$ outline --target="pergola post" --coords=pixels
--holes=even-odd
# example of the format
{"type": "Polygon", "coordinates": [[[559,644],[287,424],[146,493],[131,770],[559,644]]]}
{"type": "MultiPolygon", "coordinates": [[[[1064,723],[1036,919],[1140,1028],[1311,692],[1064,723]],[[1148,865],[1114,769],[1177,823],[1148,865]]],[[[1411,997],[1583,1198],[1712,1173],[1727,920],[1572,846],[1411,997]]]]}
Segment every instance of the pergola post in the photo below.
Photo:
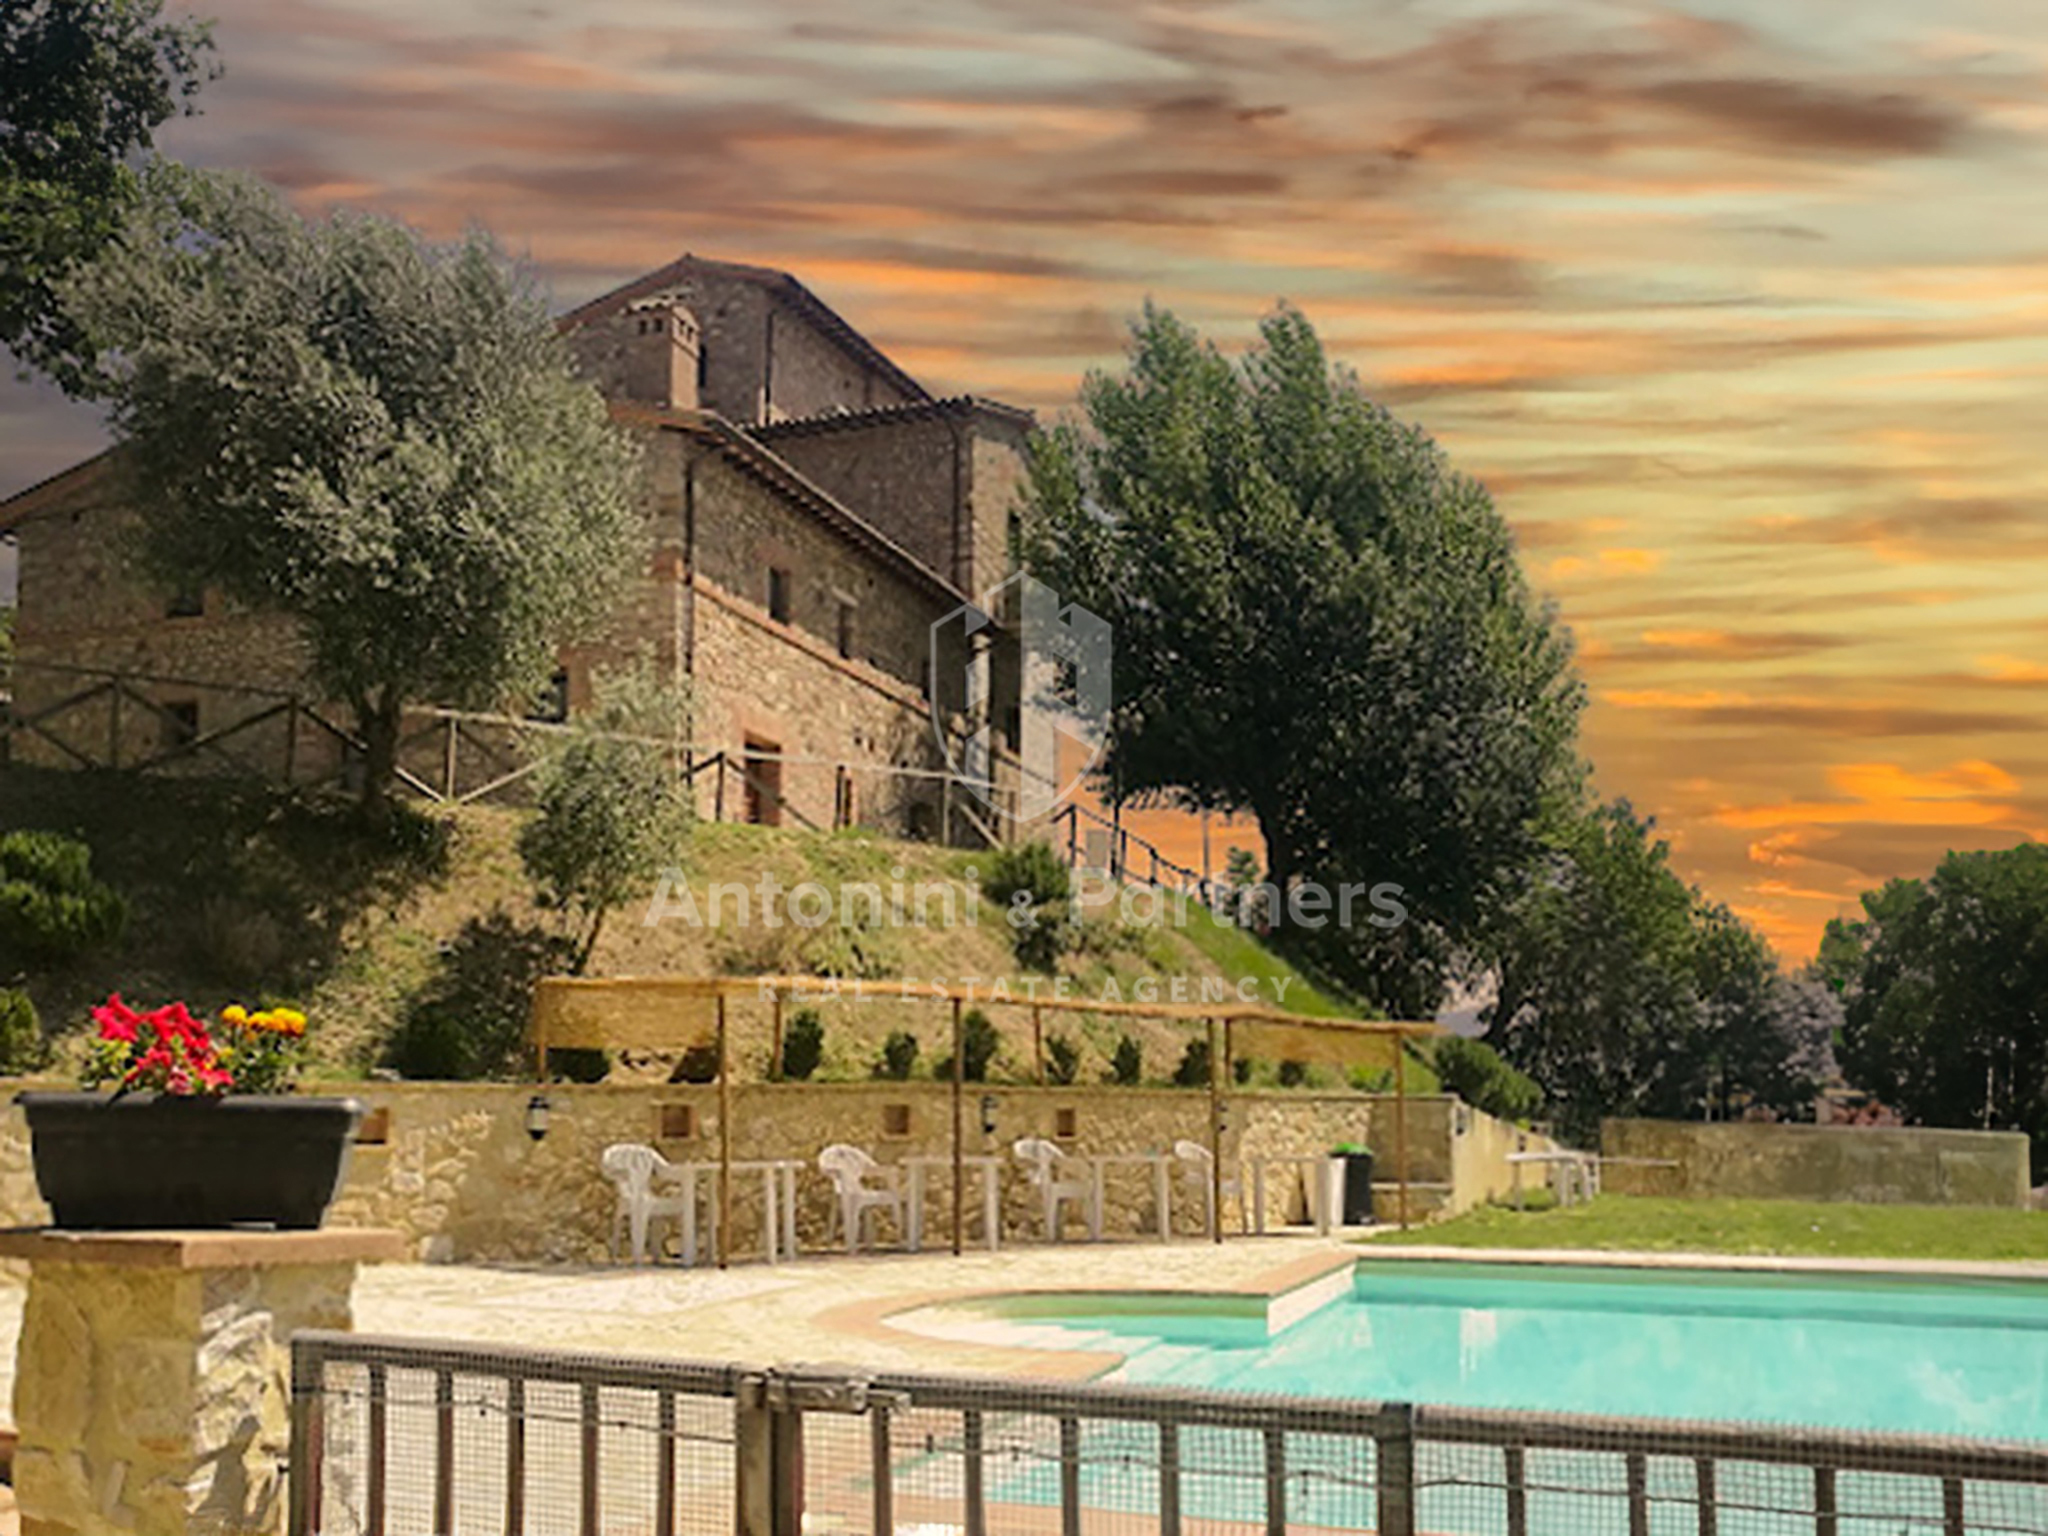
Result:
{"type": "Polygon", "coordinates": [[[784,1018],[784,1001],[782,991],[778,988],[771,991],[772,1007],[770,1081],[783,1082],[784,1018]]]}
{"type": "Polygon", "coordinates": [[[1217,1022],[1213,1017],[1206,1020],[1209,1063],[1209,1147],[1211,1155],[1210,1235],[1213,1243],[1222,1244],[1222,1208],[1223,1180],[1222,1155],[1222,1110],[1218,1029],[1217,1022]]]}
{"type": "Polygon", "coordinates": [[[951,1076],[953,1209],[952,1214],[952,1252],[956,1257],[963,1252],[964,1177],[964,1035],[962,999],[957,995],[952,998],[952,1067],[951,1076]]]}
{"type": "Polygon", "coordinates": [[[1397,1174],[1398,1180],[1397,1209],[1400,1228],[1405,1232],[1409,1226],[1409,1153],[1405,1071],[1405,1036],[1398,1031],[1392,1035],[1395,1058],[1395,1121],[1397,1174]]]}
{"type": "Polygon", "coordinates": [[[1031,1008],[1031,1015],[1033,1042],[1034,1080],[1038,1087],[1043,1088],[1046,1084],[1043,1042],[1042,1015],[1040,1007],[1034,1002],[1031,1008]]]}
{"type": "Polygon", "coordinates": [[[728,1268],[732,1237],[731,1141],[732,1103],[726,997],[722,989],[715,997],[716,1033],[719,1062],[718,1090],[719,1100],[719,1170],[718,1195],[719,1205],[718,1268],[728,1268]]]}

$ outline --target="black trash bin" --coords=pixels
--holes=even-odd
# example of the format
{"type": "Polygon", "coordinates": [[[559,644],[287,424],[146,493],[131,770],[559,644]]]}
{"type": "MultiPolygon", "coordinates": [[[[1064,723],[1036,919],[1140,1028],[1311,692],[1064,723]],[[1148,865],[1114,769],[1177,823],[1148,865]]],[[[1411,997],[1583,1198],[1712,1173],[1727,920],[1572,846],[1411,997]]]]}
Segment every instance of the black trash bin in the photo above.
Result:
{"type": "Polygon", "coordinates": [[[1343,1162],[1341,1209],[1341,1224],[1349,1226],[1370,1224],[1373,1220],[1372,1183],[1374,1159],[1370,1149],[1339,1148],[1333,1155],[1343,1162]]]}

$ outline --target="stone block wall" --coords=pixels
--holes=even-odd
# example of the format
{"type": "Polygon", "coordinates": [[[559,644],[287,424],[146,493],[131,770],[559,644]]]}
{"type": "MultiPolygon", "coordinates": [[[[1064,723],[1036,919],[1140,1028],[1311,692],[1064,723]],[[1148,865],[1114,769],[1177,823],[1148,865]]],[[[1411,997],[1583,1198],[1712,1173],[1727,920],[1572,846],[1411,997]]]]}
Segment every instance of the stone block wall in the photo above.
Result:
{"type": "Polygon", "coordinates": [[[1676,1165],[1670,1167],[1618,1164],[1603,1169],[1603,1187],[1615,1193],[2025,1208],[2029,1189],[2029,1141],[2020,1133],[1888,1127],[1840,1127],[1736,1122],[1702,1123],[1618,1119],[1602,1122],[1602,1156],[1676,1165]]]}
{"type": "Polygon", "coordinates": [[[763,341],[766,365],[763,393],[768,409],[751,420],[772,421],[826,413],[837,409],[864,410],[904,403],[910,398],[896,383],[823,332],[807,316],[791,305],[771,297],[770,318],[763,341]]]}
{"type": "MultiPolygon", "coordinates": [[[[791,577],[789,629],[799,632],[836,657],[839,649],[841,605],[853,605],[852,660],[889,676],[920,697],[930,646],[930,625],[954,606],[950,600],[888,568],[748,476],[718,454],[698,448],[693,457],[695,516],[694,568],[698,582],[715,586],[767,616],[770,567],[786,569],[791,577]]],[[[709,673],[700,661],[698,675],[709,673]]]]}
{"type": "Polygon", "coordinates": [[[970,471],[967,438],[956,415],[937,407],[907,413],[805,421],[762,430],[755,434],[779,456],[934,571],[971,593],[962,528],[970,471]]]}
{"type": "Polygon", "coordinates": [[[769,426],[754,434],[807,477],[963,591],[978,597],[1009,574],[1012,523],[1025,476],[1024,449],[1030,422],[1019,413],[964,400],[950,400],[869,417],[824,418],[769,426]]]}
{"type": "MultiPolygon", "coordinates": [[[[720,1152],[716,1086],[550,1086],[551,1128],[538,1144],[524,1130],[530,1084],[332,1084],[382,1113],[384,1141],[357,1146],[329,1225],[398,1229],[422,1257],[439,1260],[593,1262],[606,1256],[617,1202],[598,1167],[603,1148],[618,1141],[653,1145],[671,1160],[715,1162],[720,1152]]],[[[733,1089],[732,1155],[736,1161],[793,1157],[807,1166],[798,1179],[799,1237],[806,1246],[824,1244],[832,1203],[830,1185],[814,1167],[820,1150],[839,1141],[866,1147],[887,1164],[915,1155],[939,1159],[927,1178],[928,1238],[937,1243],[950,1231],[951,1096],[948,1084],[916,1083],[743,1085],[733,1089]]],[[[1002,1156],[1002,1213],[1011,1239],[1037,1235],[1037,1198],[1009,1150],[1021,1136],[1043,1136],[1084,1155],[1171,1151],[1177,1140],[1207,1141],[1208,1096],[1190,1089],[968,1085],[964,1103],[965,1151],[1002,1156]],[[981,1133],[983,1093],[994,1101],[995,1135],[981,1133]]],[[[1374,1146],[1383,1212],[1390,1212],[1395,1166],[1395,1108],[1387,1096],[1239,1093],[1225,1098],[1225,1160],[1325,1152],[1346,1141],[1374,1146]]],[[[1415,1096],[1407,1108],[1414,1215],[1460,1210],[1505,1186],[1501,1150],[1514,1135],[1447,1097],[1415,1096]]],[[[34,1190],[25,1122],[11,1100],[23,1083],[0,1083],[0,1224],[33,1226],[49,1216],[34,1190]]],[[[1105,1232],[1112,1236],[1150,1233],[1157,1219],[1154,1184],[1148,1170],[1114,1169],[1106,1188],[1105,1232]]],[[[743,1259],[759,1253],[763,1196],[759,1174],[733,1175],[734,1254],[743,1259]]],[[[1204,1207],[1199,1184],[1176,1165],[1171,1192],[1176,1232],[1199,1235],[1204,1207]]],[[[1275,1174],[1274,1219],[1305,1214],[1297,1174],[1275,1174]]],[[[967,1230],[978,1233],[980,1184],[969,1177],[967,1230]]]]}

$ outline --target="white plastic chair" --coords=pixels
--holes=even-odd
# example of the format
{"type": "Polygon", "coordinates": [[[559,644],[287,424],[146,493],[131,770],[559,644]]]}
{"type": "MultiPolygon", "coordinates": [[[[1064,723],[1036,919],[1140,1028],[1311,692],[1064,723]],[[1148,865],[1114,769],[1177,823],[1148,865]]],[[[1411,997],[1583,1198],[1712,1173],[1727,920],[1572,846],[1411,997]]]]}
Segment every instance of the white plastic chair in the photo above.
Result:
{"type": "Polygon", "coordinates": [[[1013,1154],[1025,1164],[1032,1184],[1039,1192],[1042,1200],[1044,1232],[1048,1240],[1057,1241],[1061,1238],[1062,1205],[1073,1203],[1081,1209],[1092,1237],[1099,1232],[1100,1217],[1091,1170],[1084,1169],[1077,1177],[1062,1178],[1060,1164],[1069,1161],[1067,1154],[1050,1141],[1040,1138],[1023,1138],[1013,1144],[1013,1154]]]}
{"type": "Polygon", "coordinates": [[[899,1171],[882,1166],[864,1149],[848,1144],[834,1144],[820,1152],[817,1165],[832,1181],[837,1198],[836,1219],[845,1234],[847,1252],[857,1251],[864,1217],[885,1210],[892,1212],[900,1232],[905,1231],[904,1198],[897,1181],[899,1171]],[[868,1183],[871,1176],[879,1182],[868,1183]]]}
{"type": "MultiPolygon", "coordinates": [[[[1218,1191],[1211,1175],[1212,1159],[1210,1149],[1198,1142],[1182,1139],[1175,1142],[1174,1153],[1182,1164],[1181,1175],[1184,1183],[1197,1189],[1208,1219],[1206,1230],[1213,1230],[1216,1223],[1215,1203],[1218,1191]]],[[[1238,1200],[1241,1231],[1248,1235],[1250,1230],[1250,1215],[1243,1194],[1241,1172],[1233,1165],[1227,1165],[1221,1185],[1222,1196],[1238,1200]]]]}
{"type": "MultiPolygon", "coordinates": [[[[601,1154],[601,1169],[617,1190],[618,1202],[610,1239],[611,1257],[617,1262],[620,1228],[628,1228],[633,1264],[646,1262],[651,1229],[656,1221],[680,1222],[693,1217],[694,1191],[663,1194],[655,1192],[656,1181],[674,1167],[653,1148],[638,1144],[613,1144],[601,1154]]],[[[715,1204],[708,1220],[712,1243],[716,1243],[716,1211],[715,1204]]]]}

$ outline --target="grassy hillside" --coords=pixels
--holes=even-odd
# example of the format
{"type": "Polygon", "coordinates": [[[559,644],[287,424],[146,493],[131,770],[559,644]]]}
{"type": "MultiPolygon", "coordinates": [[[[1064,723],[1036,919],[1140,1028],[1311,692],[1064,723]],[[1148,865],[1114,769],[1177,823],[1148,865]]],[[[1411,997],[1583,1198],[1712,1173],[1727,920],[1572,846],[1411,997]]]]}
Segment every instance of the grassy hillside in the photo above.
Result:
{"type": "MultiPolygon", "coordinates": [[[[480,992],[510,1021],[525,990],[521,971],[547,950],[555,920],[534,905],[515,850],[523,812],[492,806],[408,816],[387,846],[366,847],[345,805],[226,783],[0,767],[0,831],[36,827],[72,832],[92,844],[96,870],[130,900],[133,916],[122,945],[29,985],[62,1059],[90,1004],[116,988],[145,1003],[176,996],[210,1010],[232,1001],[294,1001],[315,1014],[325,1065],[344,1074],[377,1067],[407,1016],[435,1015],[456,1031],[471,1030],[480,992]]],[[[591,962],[592,975],[795,973],[933,979],[1012,977],[1018,996],[1024,990],[999,912],[972,902],[969,878],[982,855],[866,836],[716,825],[698,827],[678,854],[705,924],[672,917],[649,925],[638,908],[615,914],[591,962]],[[740,882],[757,891],[764,872],[786,888],[811,880],[835,890],[847,882],[952,888],[961,920],[951,925],[735,926],[729,892],[718,925],[710,922],[708,887],[740,882]]],[[[1294,972],[1249,934],[1195,909],[1186,928],[1125,926],[1111,913],[1090,915],[1062,969],[1074,997],[1133,996],[1146,984],[1168,998],[1173,978],[1257,979],[1261,997],[1300,1012],[1333,1015],[1355,1010],[1294,972]]],[[[1048,1023],[1083,1047],[1082,1079],[1097,1079],[1126,1030],[1143,1045],[1148,1080],[1170,1076],[1189,1035],[1166,1024],[1080,1014],[1048,1023]]],[[[925,1034],[929,1061],[941,1025],[926,1004],[917,1024],[883,1007],[827,1010],[826,1076],[866,1077],[883,1034],[898,1026],[925,1034]]],[[[1013,1034],[1003,1065],[1022,1069],[1013,1034]]],[[[1335,1070],[1316,1068],[1311,1082],[1336,1082],[1335,1070]]]]}

